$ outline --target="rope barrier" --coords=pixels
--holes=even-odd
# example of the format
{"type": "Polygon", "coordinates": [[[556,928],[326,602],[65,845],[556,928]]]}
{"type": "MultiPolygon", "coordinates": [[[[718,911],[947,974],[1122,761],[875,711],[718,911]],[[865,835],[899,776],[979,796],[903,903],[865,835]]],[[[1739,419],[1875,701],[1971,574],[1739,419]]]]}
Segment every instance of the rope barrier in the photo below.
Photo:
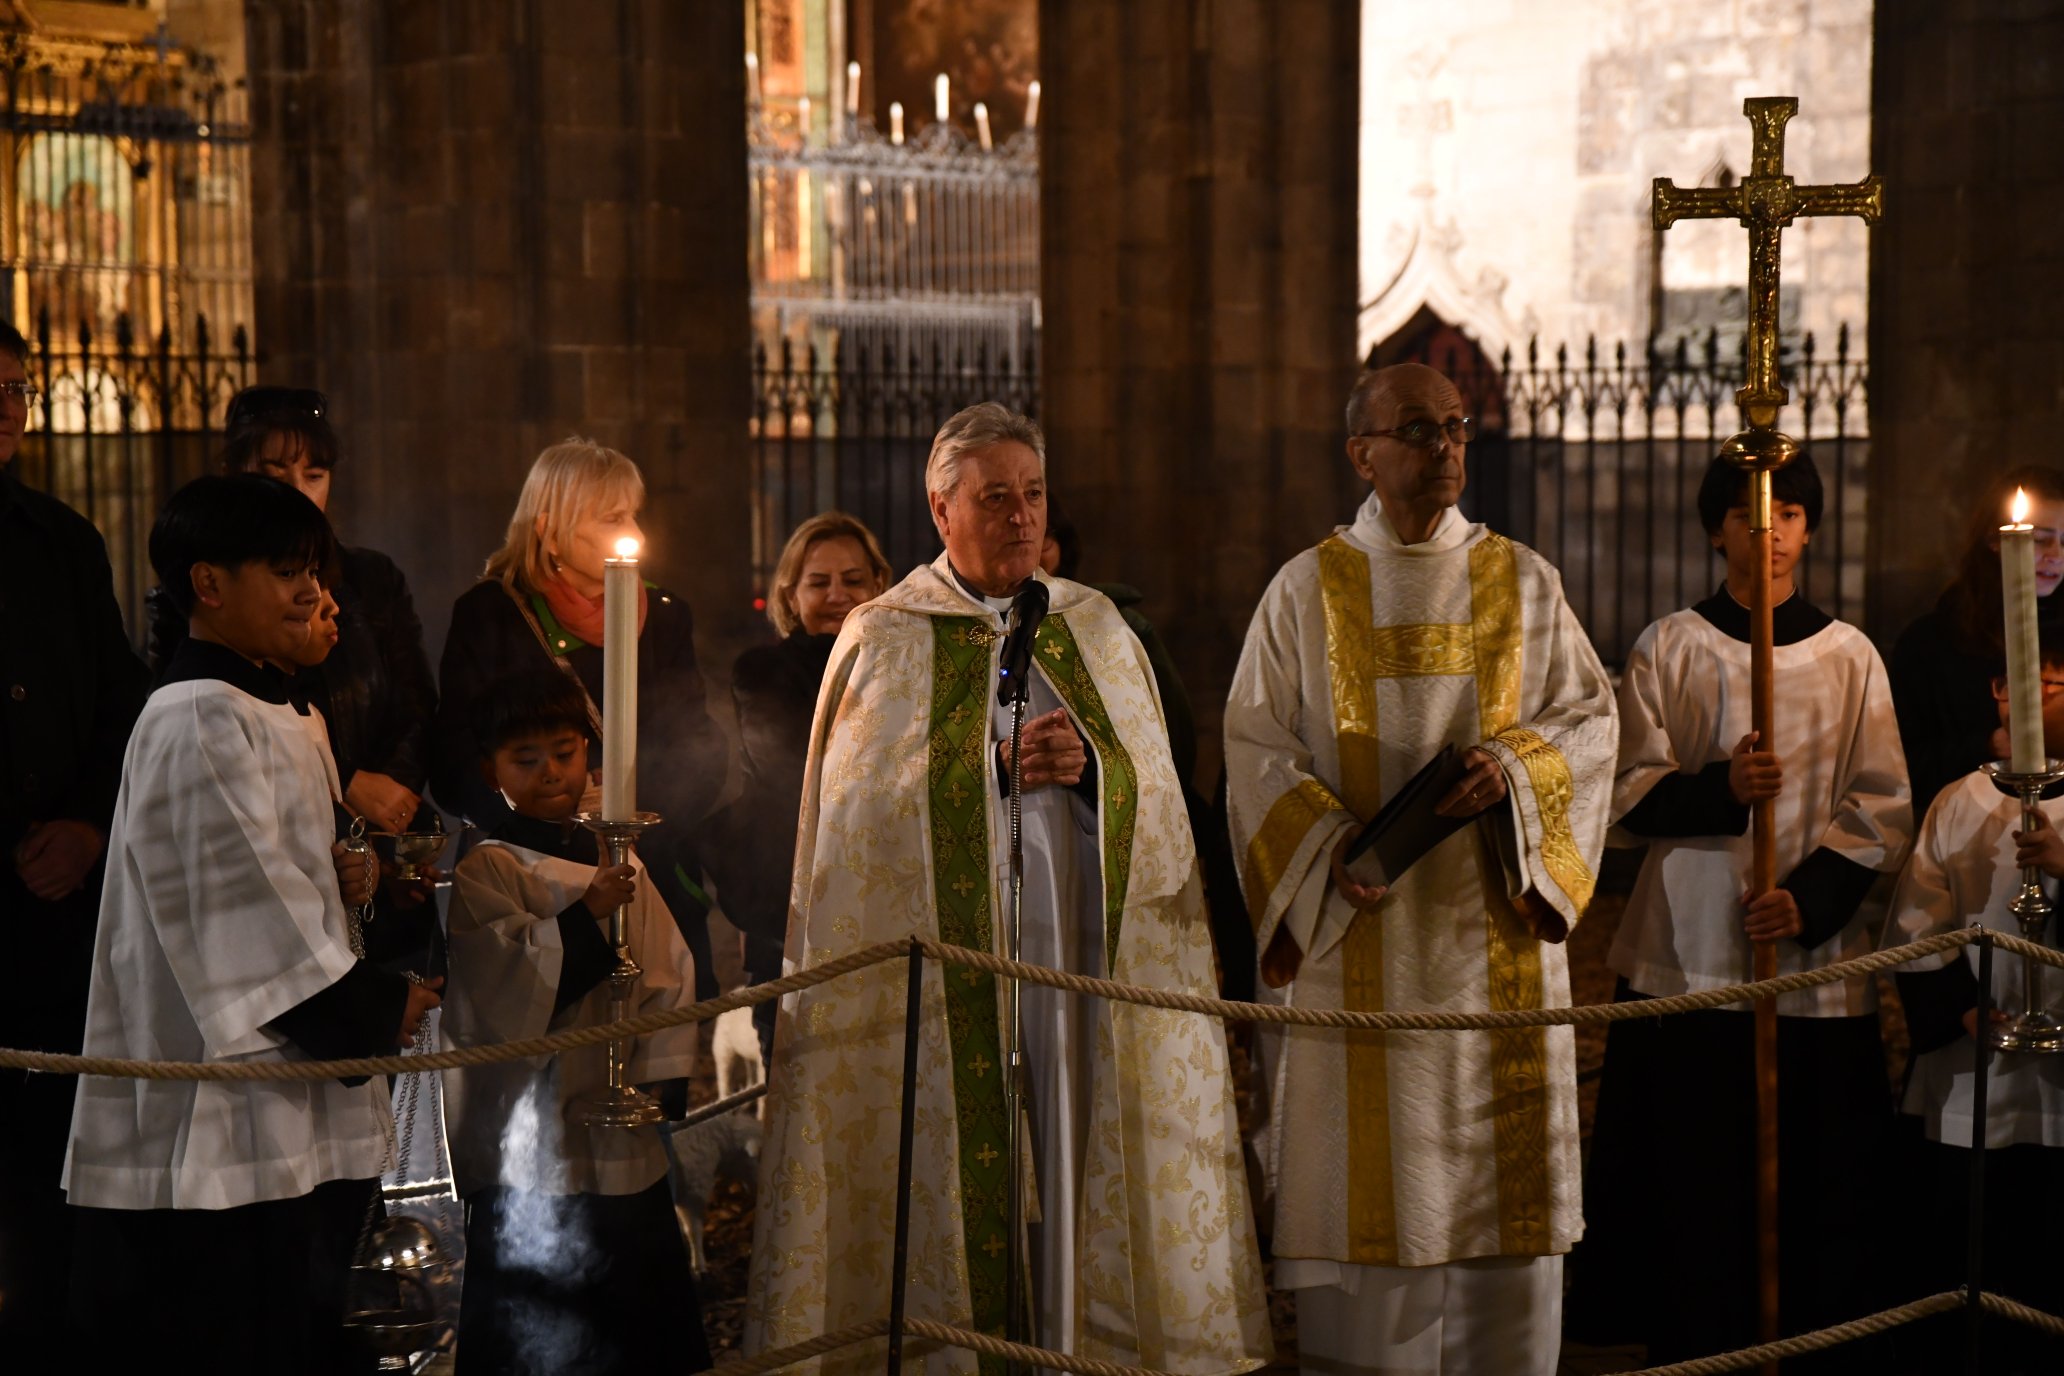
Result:
{"type": "Polygon", "coordinates": [[[740,989],[686,1007],[639,1015],[610,1023],[567,1030],[539,1037],[428,1053],[316,1061],[168,1062],[0,1049],[0,1068],[121,1078],[208,1081],[306,1081],[444,1070],[522,1060],[713,1019],[732,1009],[753,1006],[884,961],[905,958],[910,948],[906,940],[874,944],[789,976],[740,989]]]}
{"type": "Polygon", "coordinates": [[[989,953],[919,937],[920,947],[932,958],[1079,994],[1236,1020],[1376,1031],[1446,1031],[1592,1025],[1711,1009],[1869,975],[1977,941],[1976,929],[1961,929],[1812,970],[1709,990],[1624,1003],[1476,1012],[1363,1012],[1238,1002],[1173,990],[1150,989],[1011,961],[989,953]]]}
{"type": "Polygon", "coordinates": [[[1081,1376],[1171,1376],[1171,1373],[1077,1356],[999,1339],[989,1335],[934,1321],[912,1318],[905,1321],[905,1329],[910,1335],[929,1339],[982,1354],[1021,1362],[1035,1367],[1061,1370],[1081,1376]]]}
{"type": "Polygon", "coordinates": [[[1823,1329],[1721,1354],[1654,1367],[1642,1368],[1626,1376],[1709,1376],[1761,1366],[1767,1362],[1796,1357],[1857,1341],[1933,1315],[1958,1311],[1967,1304],[1962,1292],[1946,1292],[1823,1329]]]}
{"type": "MultiPolygon", "coordinates": [[[[1376,1031],[1456,1031],[1594,1025],[1725,1007],[1877,973],[1978,941],[1980,928],[1964,928],[1812,970],[1709,990],[1624,1003],[1474,1012],[1354,1011],[1231,1001],[1182,991],[1155,989],[1049,969],[920,936],[913,939],[928,958],[1084,995],[1232,1020],[1376,1031]]],[[[688,1006],[533,1038],[419,1054],[317,1061],[170,1062],[0,1049],[0,1069],[157,1080],[229,1081],[302,1081],[447,1070],[533,1058],[712,1019],[737,1008],[754,1006],[908,954],[909,939],[876,943],[798,972],[688,1006]]],[[[2064,953],[1996,932],[1989,934],[1997,948],[2064,969],[2064,953]]]]}
{"type": "MultiPolygon", "coordinates": [[[[1969,1304],[1968,1291],[1941,1292],[1906,1304],[1802,1334],[1725,1353],[1636,1370],[1626,1376],[1715,1376],[1826,1350],[1877,1335],[1932,1316],[1960,1311],[1969,1304]]],[[[985,1355],[1082,1376],[1173,1376],[1165,1371],[1084,1357],[1000,1339],[955,1325],[911,1317],[903,1324],[907,1335],[985,1355]]],[[[711,1376],[750,1376],[886,1334],[889,1322],[879,1320],[842,1329],[820,1338],[714,1368],[711,1376]]],[[[2064,1337],[2064,1319],[1986,1291],[1978,1301],[1984,1309],[2058,1337],[2064,1337]]]]}
{"type": "Polygon", "coordinates": [[[2064,952],[2005,933],[1993,932],[1992,939],[1996,949],[2012,953],[2057,968],[2064,969],[2064,952]]]}
{"type": "Polygon", "coordinates": [[[2037,1329],[2053,1337],[2064,1338],[2064,1318],[2031,1307],[1990,1291],[1983,1291],[1979,1297],[1980,1307],[1990,1312],[2037,1329]]]}
{"type": "Polygon", "coordinates": [[[710,1369],[708,1376],[758,1376],[812,1357],[824,1355],[874,1338],[886,1336],[889,1326],[886,1317],[853,1325],[794,1344],[750,1357],[739,1358],[719,1364],[710,1369]]]}

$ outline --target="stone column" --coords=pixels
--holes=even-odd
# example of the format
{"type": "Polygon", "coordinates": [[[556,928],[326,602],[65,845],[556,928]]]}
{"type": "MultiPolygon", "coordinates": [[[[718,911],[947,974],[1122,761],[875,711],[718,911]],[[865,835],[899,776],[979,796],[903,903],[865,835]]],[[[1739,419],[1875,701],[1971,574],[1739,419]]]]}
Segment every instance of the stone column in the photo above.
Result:
{"type": "Polygon", "coordinates": [[[1873,233],[1869,343],[1871,440],[1869,630],[1886,645],[1947,583],[1972,501],[1989,476],[2020,463],[2064,464],[2064,238],[2064,157],[2064,0],[1886,0],[1875,8],[1873,167],[1887,180],[1887,213],[1873,233]]]}
{"type": "Polygon", "coordinates": [[[749,626],[746,205],[741,6],[654,0],[248,0],[258,348],[265,380],[315,385],[330,393],[344,449],[334,514],[344,538],[389,552],[409,574],[434,657],[453,602],[500,540],[528,464],[545,444],[579,433],[625,450],[645,471],[654,575],[692,603],[703,662],[722,673],[749,626]]]}
{"type": "Polygon", "coordinates": [[[1253,608],[1276,567],[1350,517],[1357,495],[1344,452],[1343,402],[1354,375],[1359,6],[1328,0],[1044,0],[1041,5],[1044,414],[1054,489],[1083,533],[1085,579],[1134,583],[1147,595],[1143,608],[1170,645],[1198,714],[1201,783],[1215,777],[1222,704],[1253,608]]]}

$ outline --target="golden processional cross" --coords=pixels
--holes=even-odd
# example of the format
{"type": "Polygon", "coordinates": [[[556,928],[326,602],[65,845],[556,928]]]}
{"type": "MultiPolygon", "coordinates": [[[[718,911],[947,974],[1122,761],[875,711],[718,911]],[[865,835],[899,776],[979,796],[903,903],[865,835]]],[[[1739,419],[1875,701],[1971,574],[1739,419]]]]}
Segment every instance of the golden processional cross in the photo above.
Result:
{"type": "MultiPolygon", "coordinates": [[[[1753,136],[1750,174],[1733,187],[1681,189],[1662,177],[1654,181],[1653,224],[1660,232],[1681,219],[1735,219],[1748,229],[1750,249],[1746,377],[1737,395],[1745,429],[1725,442],[1720,452],[1747,472],[1754,572],[1751,609],[1752,725],[1761,751],[1775,749],[1772,601],[1770,575],[1772,510],[1771,474],[1794,458],[1798,443],[1775,428],[1788,396],[1777,370],[1781,232],[1799,216],[1848,215],[1876,223],[1883,211],[1882,185],[1875,174],[1852,185],[1798,186],[1783,168],[1785,126],[1799,108],[1796,97],[1762,97],[1744,101],[1753,136]]],[[[1760,1319],[1764,1342],[1778,1338],[1777,1022],[1774,998],[1763,998],[1755,1006],[1755,1055],[1757,1090],[1760,1319]]],[[[1774,803],[1764,800],[1753,808],[1753,892],[1760,895],[1775,887],[1774,803]]],[[[1754,977],[1762,981],[1777,974],[1775,943],[1759,942],[1754,947],[1754,977]]]]}

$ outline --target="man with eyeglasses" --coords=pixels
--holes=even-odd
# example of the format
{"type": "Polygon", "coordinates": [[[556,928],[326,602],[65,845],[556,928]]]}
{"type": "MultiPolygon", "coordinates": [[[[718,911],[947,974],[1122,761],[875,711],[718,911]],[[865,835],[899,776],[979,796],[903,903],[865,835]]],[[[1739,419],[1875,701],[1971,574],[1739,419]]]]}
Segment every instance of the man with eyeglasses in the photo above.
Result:
{"type": "MultiPolygon", "coordinates": [[[[1569,1003],[1565,939],[1588,905],[1605,830],[1618,737],[1611,684],[1543,558],[1458,513],[1473,426],[1451,381],[1430,367],[1407,363],[1364,373],[1347,401],[1348,460],[1373,490],[1353,521],[1279,571],[1253,619],[1224,718],[1232,830],[1267,985],[1299,1009],[1536,1009],[1569,1003]],[[1387,883],[1346,862],[1346,847],[1382,804],[1449,745],[1461,752],[1462,772],[1433,810],[1464,825],[1387,883]]],[[[1271,1039],[1275,1284],[1298,1293],[1300,1356],[1305,1372],[1552,1375],[1560,1349],[1561,1261],[1581,1231],[1575,1056],[1570,1028],[1395,1035],[1297,1026],[1271,1039]]]]}
{"type": "MultiPolygon", "coordinates": [[[[28,344],[14,327],[0,321],[0,1046],[71,1053],[80,1050],[101,883],[101,862],[128,737],[147,691],[147,673],[128,642],[103,538],[88,519],[18,477],[16,458],[38,390],[27,378],[28,344]]],[[[0,1070],[0,1353],[21,1358],[63,1345],[72,1224],[59,1183],[75,1089],[72,1078],[0,1070]]]]}

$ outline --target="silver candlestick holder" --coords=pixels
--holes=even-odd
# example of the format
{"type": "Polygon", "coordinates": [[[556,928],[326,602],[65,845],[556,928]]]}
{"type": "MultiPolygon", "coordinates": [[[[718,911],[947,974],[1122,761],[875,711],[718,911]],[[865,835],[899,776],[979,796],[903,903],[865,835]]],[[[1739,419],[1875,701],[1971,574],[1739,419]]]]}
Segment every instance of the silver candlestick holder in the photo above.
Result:
{"type": "MultiPolygon", "coordinates": [[[[2040,963],[2024,958],[2021,1010],[2011,1018],[1990,1028],[1989,1045],[2003,1051],[2048,1054],[2064,1052],[2064,1022],[2043,1007],[2039,985],[2040,963]]],[[[1982,768],[1998,784],[2018,796],[2022,806],[2022,831],[2040,824],[2040,799],[2044,789],[2064,779],[2064,760],[2046,759],[2044,770],[2027,773],[2015,772],[2008,762],[1990,762],[1982,768]]],[[[2054,907],[2042,889],[2040,867],[2025,866],[2021,886],[2009,905],[2024,940],[2041,944],[2054,907]]]]}
{"type": "MultiPolygon", "coordinates": [[[[628,1083],[629,1038],[615,1038],[607,1044],[607,1085],[600,1094],[581,1098],[572,1106],[572,1121],[584,1126],[629,1128],[659,1124],[665,1116],[659,1101],[628,1083]]],[[[631,952],[627,935],[627,905],[618,905],[609,916],[609,937],[617,959],[610,976],[610,1022],[620,1021],[628,1016],[631,992],[642,972],[631,952]]],[[[640,812],[627,819],[609,820],[596,813],[580,813],[576,820],[603,839],[614,865],[627,864],[632,849],[644,831],[662,820],[656,813],[640,812]]]]}

